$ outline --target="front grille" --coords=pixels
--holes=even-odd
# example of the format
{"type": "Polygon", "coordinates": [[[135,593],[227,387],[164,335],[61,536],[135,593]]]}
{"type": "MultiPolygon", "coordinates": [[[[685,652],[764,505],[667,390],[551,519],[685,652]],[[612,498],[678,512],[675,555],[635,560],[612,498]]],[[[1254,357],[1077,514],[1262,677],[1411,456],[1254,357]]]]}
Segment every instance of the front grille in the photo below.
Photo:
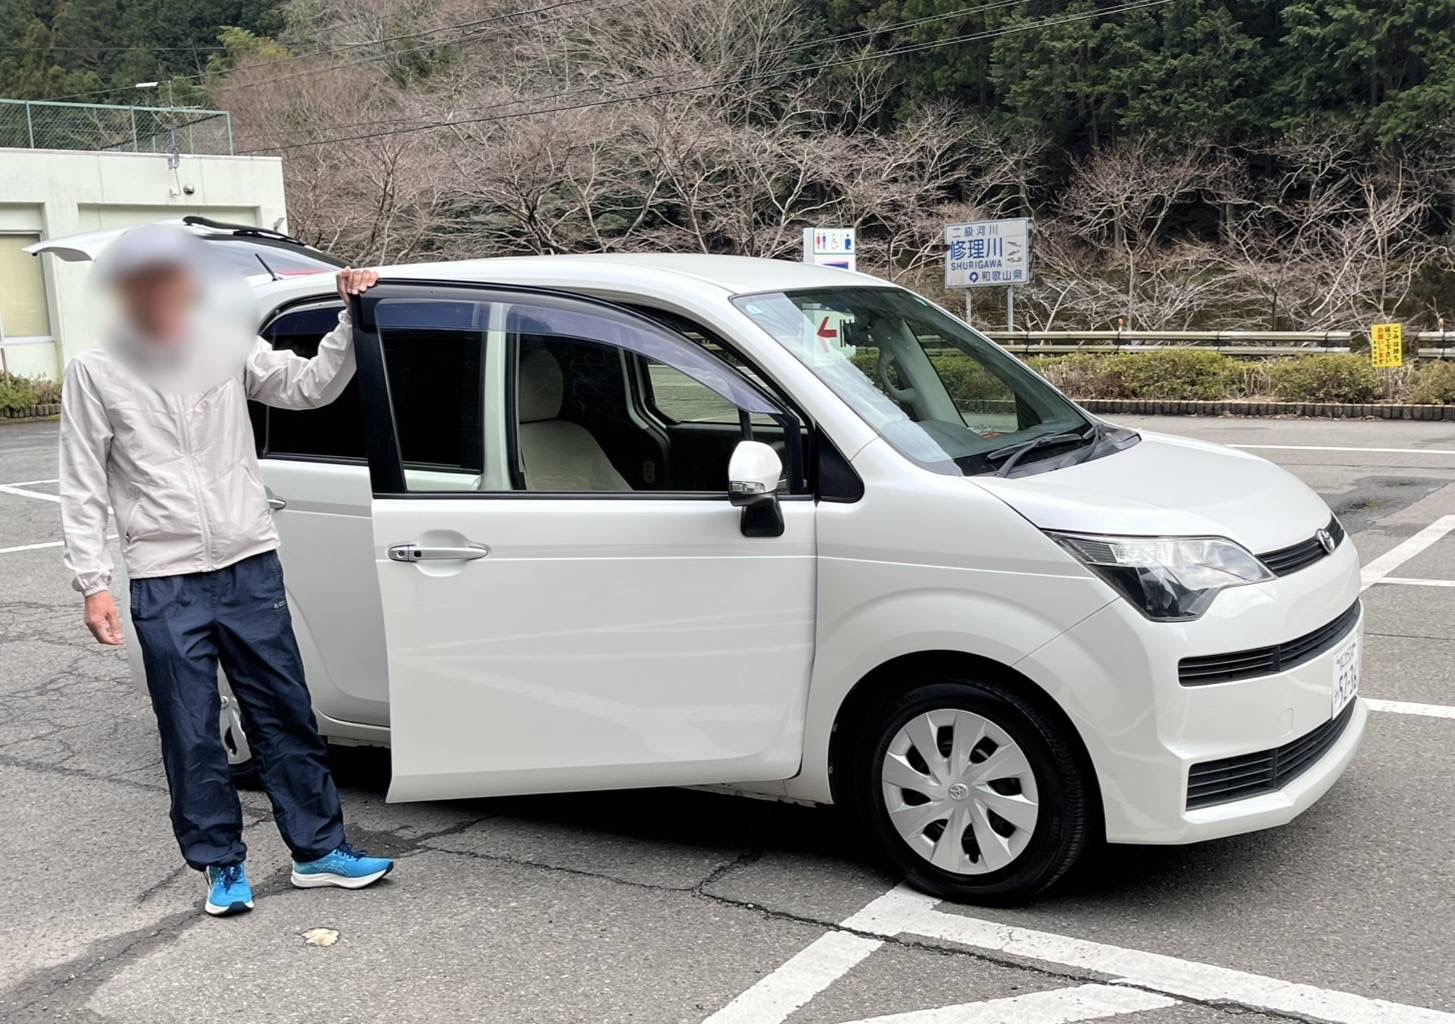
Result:
{"type": "Polygon", "coordinates": [[[1190,770],[1186,805],[1188,809],[1233,801],[1280,789],[1312,766],[1334,745],[1352,718],[1355,702],[1351,701],[1339,715],[1301,737],[1275,749],[1193,765],[1190,770]]]}
{"type": "MultiPolygon", "coordinates": [[[[1256,556],[1277,576],[1283,576],[1304,569],[1329,554],[1315,535],[1296,544],[1256,556]]],[[[1336,549],[1346,535],[1336,516],[1331,518],[1326,528],[1333,541],[1336,549]]]]}
{"type": "Polygon", "coordinates": [[[1281,644],[1224,654],[1183,658],[1179,662],[1179,682],[1185,686],[1206,685],[1276,674],[1308,661],[1332,648],[1352,630],[1360,615],[1360,604],[1358,599],[1348,610],[1332,621],[1309,633],[1281,644]]]}

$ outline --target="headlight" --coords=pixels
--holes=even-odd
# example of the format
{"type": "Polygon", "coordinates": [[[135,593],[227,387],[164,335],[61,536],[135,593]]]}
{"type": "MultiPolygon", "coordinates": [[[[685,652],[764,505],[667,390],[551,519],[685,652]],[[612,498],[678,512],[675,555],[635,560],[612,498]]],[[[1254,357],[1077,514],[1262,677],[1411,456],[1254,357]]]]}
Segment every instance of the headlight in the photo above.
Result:
{"type": "Polygon", "coordinates": [[[1104,579],[1149,619],[1178,621],[1198,618],[1221,589],[1272,580],[1275,575],[1245,548],[1227,539],[1216,537],[1147,537],[1094,535],[1046,531],[1051,538],[1104,579]]]}

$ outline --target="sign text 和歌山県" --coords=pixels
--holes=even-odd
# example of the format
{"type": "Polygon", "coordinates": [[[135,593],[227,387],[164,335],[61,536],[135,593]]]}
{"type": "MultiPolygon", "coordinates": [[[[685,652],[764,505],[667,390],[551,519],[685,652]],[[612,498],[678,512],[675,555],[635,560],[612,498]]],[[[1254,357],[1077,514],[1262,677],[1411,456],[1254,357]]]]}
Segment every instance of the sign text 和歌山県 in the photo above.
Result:
{"type": "Polygon", "coordinates": [[[1025,217],[945,226],[944,238],[946,246],[945,263],[945,286],[950,289],[982,287],[1005,287],[1028,283],[1031,279],[1031,221],[1025,217]]]}

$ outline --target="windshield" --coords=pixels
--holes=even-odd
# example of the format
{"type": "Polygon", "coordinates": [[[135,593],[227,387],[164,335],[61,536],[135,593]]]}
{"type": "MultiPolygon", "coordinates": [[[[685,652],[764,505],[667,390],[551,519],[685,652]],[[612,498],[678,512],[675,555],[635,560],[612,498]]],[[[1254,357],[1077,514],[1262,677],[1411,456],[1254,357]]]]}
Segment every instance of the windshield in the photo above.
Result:
{"type": "Polygon", "coordinates": [[[893,447],[922,466],[944,473],[970,475],[993,471],[1025,444],[1047,438],[1019,459],[1028,462],[1092,440],[1091,424],[1072,403],[992,342],[915,294],[896,288],[848,287],[739,296],[734,301],[738,308],[793,353],[866,420],[893,447]]]}

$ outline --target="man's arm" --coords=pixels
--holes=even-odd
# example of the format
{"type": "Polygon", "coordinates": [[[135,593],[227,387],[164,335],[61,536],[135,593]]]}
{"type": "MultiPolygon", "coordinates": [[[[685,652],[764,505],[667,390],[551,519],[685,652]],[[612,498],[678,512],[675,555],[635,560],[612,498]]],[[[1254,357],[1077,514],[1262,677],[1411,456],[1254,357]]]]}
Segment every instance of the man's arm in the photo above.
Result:
{"type": "Polygon", "coordinates": [[[119,645],[124,641],[118,614],[108,588],[111,578],[112,564],[105,536],[108,513],[107,463],[112,435],[109,417],[81,360],[74,360],[67,368],[63,383],[59,473],[64,561],[73,574],[72,586],[86,597],[85,622],[98,641],[104,644],[119,645]]]}
{"type": "MultiPolygon", "coordinates": [[[[332,402],[343,390],[353,375],[355,367],[350,316],[346,305],[339,318],[338,326],[321,340],[316,355],[310,359],[291,352],[276,350],[260,338],[250,354],[245,367],[246,390],[249,398],[270,406],[287,409],[312,409],[332,402]]],[[[345,269],[337,274],[337,290],[346,303],[351,295],[361,294],[378,281],[378,275],[374,271],[345,269]]]]}

